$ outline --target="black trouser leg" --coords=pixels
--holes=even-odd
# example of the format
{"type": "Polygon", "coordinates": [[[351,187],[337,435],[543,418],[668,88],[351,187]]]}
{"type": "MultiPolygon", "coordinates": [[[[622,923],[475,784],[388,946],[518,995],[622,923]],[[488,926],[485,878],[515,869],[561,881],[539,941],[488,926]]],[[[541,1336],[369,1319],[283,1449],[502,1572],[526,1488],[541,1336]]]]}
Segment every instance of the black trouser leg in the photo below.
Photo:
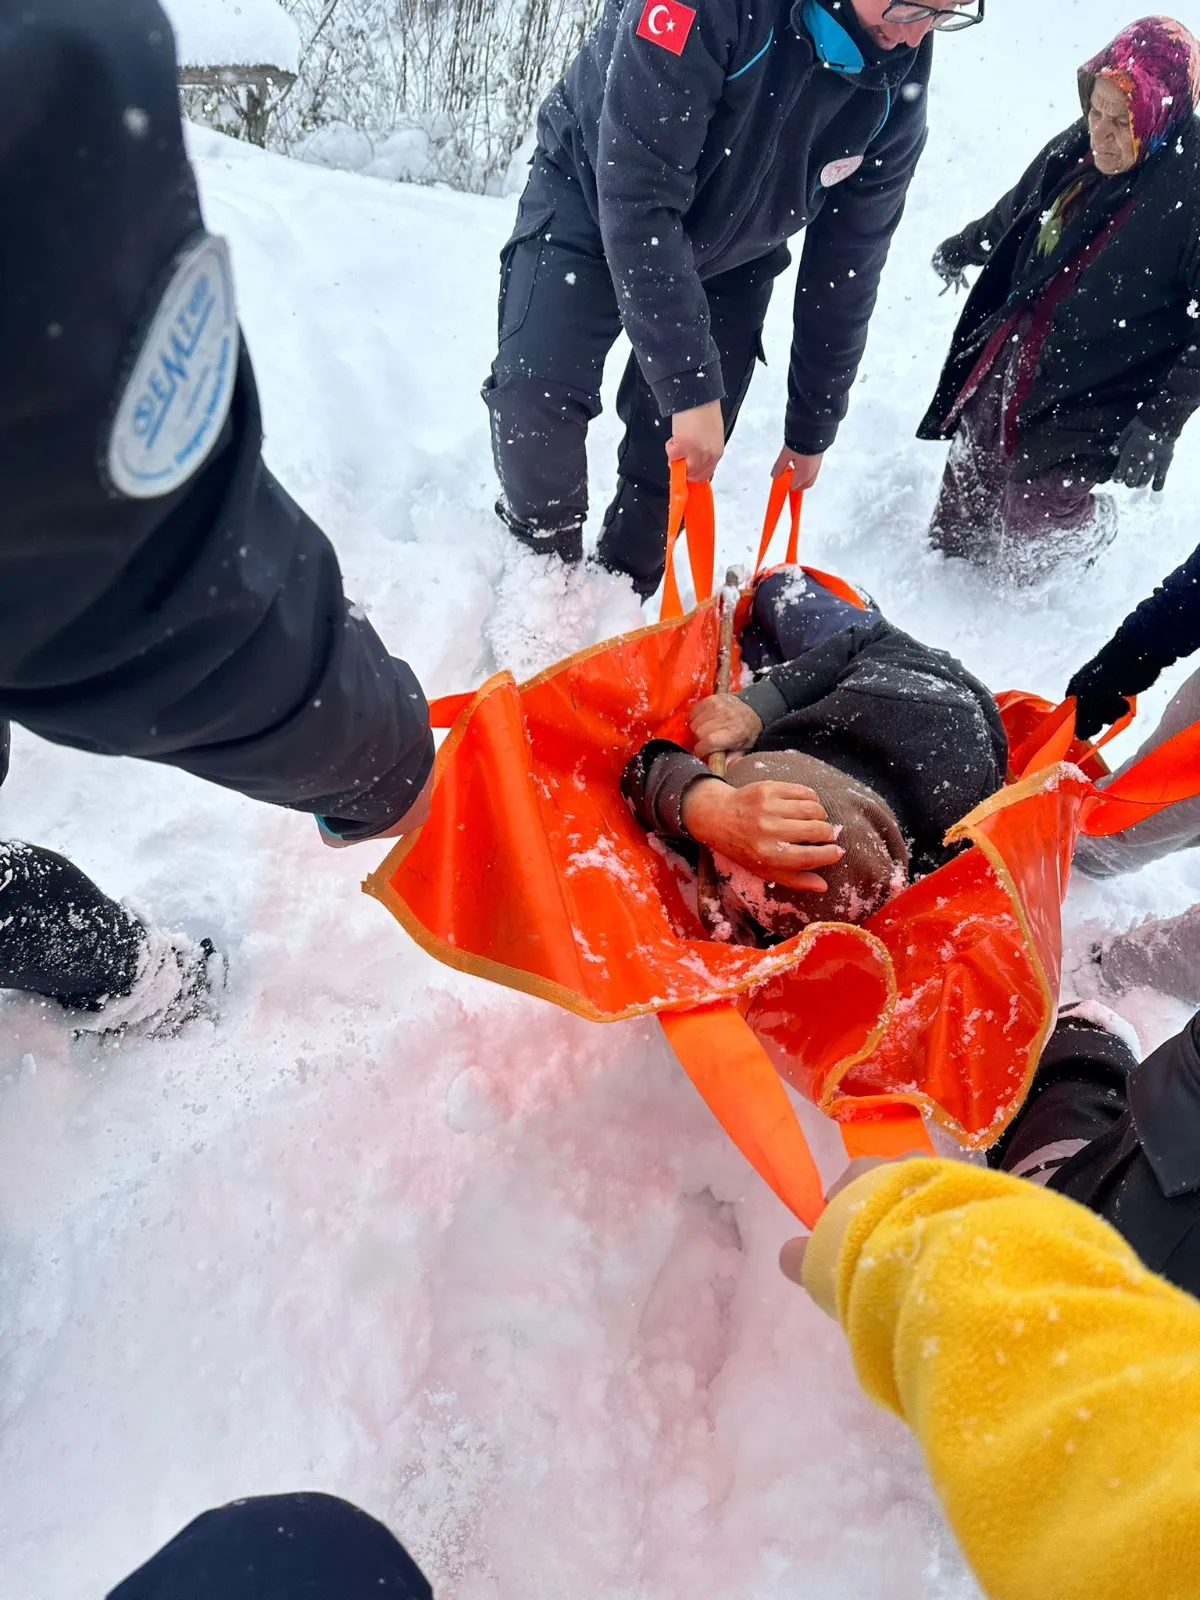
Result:
{"type": "Polygon", "coordinates": [[[202,1514],[110,1594],[107,1600],[292,1600],[431,1600],[431,1587],[406,1551],[387,1528],[351,1503],[322,1493],[297,1493],[249,1498],[202,1514]]]}
{"type": "MultiPolygon", "coordinates": [[[[605,516],[597,557],[610,570],[627,573],[643,596],[653,593],[663,576],[670,468],[664,451],[672,422],[663,417],[635,359],[631,356],[619,388],[617,409],[626,429],[618,454],[618,488],[605,516]]],[[[709,280],[705,286],[709,303],[712,335],[720,355],[726,393],[722,406],[727,440],[732,433],[757,361],[762,355],[761,334],[775,279],[787,267],[791,256],[782,245],[771,254],[709,280]]]]}
{"type": "Polygon", "coordinates": [[[598,230],[587,209],[577,181],[536,155],[512,235],[502,253],[498,352],[483,393],[490,411],[493,456],[503,495],[501,511],[507,524],[523,542],[577,561],[582,553],[581,531],[588,507],[586,429],[601,408],[600,393],[604,362],[620,330],[616,299],[598,230]]]}
{"type": "Polygon", "coordinates": [[[145,934],[141,922],[107,896],[73,864],[53,852],[22,843],[0,843],[0,986],[40,994],[77,1008],[95,1009],[112,996],[128,993],[134,982],[145,934]]]}

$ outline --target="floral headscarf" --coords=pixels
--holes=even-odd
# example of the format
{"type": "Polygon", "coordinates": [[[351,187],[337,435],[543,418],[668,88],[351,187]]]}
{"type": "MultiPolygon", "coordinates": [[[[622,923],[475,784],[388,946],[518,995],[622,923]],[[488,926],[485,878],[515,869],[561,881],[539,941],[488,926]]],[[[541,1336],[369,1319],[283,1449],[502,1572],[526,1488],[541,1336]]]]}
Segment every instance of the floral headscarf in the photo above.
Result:
{"type": "Polygon", "coordinates": [[[1080,99],[1086,116],[1097,77],[1107,78],[1124,92],[1130,108],[1135,160],[1140,161],[1160,147],[1172,129],[1193,114],[1200,99],[1200,45],[1189,30],[1173,18],[1152,15],[1129,25],[1104,49],[1081,67],[1078,76],[1080,99]]]}

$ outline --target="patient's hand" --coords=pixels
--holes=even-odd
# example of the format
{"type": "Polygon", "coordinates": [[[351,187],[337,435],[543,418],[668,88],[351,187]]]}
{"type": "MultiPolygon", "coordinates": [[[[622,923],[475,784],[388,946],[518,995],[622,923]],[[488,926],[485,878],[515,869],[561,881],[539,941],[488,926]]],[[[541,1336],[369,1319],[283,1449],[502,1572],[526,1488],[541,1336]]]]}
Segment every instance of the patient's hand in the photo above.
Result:
{"type": "Polygon", "coordinates": [[[699,702],[690,713],[689,722],[696,739],[694,753],[703,760],[713,753],[748,750],[762,731],[762,721],[749,706],[732,694],[715,694],[699,702]]]}
{"type": "Polygon", "coordinates": [[[734,788],[718,779],[698,778],[684,793],[681,817],[688,835],[765,879],[798,890],[824,891],[829,886],[813,869],[834,865],[844,855],[816,793],[807,786],[769,781],[734,788]]]}

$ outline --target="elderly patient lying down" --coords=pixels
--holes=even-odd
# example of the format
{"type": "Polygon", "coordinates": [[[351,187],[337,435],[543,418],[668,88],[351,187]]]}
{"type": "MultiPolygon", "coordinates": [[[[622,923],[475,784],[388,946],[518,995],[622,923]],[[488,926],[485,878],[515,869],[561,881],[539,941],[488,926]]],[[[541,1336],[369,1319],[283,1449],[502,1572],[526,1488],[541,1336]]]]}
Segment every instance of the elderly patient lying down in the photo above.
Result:
{"type": "Polygon", "coordinates": [[[626,764],[622,792],[642,825],[696,861],[695,843],[710,847],[718,871],[723,911],[741,942],[767,942],[790,937],[811,921],[861,922],[909,883],[949,859],[941,840],[949,827],[1002,785],[1006,767],[1006,740],[994,698],[958,661],[894,628],[874,608],[858,609],[794,566],[773,572],[759,585],[741,643],[743,662],[758,675],[738,694],[716,694],[698,703],[690,716],[694,754],[667,740],[651,740],[626,764]],[[730,752],[725,780],[712,776],[702,758],[716,751],[730,752]]]}

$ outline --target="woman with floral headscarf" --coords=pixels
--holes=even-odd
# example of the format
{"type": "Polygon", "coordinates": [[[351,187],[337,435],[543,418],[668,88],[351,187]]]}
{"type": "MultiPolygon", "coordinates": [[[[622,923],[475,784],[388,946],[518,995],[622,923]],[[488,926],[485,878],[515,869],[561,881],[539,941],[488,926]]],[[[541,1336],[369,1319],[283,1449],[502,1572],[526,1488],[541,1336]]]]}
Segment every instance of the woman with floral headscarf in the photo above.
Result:
{"type": "Polygon", "coordinates": [[[1078,72],[1083,117],[1053,140],[993,210],[940,245],[932,264],[948,286],[966,287],[965,267],[982,267],[957,326],[936,396],[918,431],[923,439],[953,439],[930,532],[934,548],[984,564],[996,564],[1017,580],[1035,578],[1068,555],[1089,557],[1116,534],[1116,513],[1110,497],[1091,493],[1104,480],[1163,489],[1177,435],[1200,400],[1200,232],[1200,45],[1186,28],[1168,17],[1147,17],[1131,25],[1078,72]]]}

